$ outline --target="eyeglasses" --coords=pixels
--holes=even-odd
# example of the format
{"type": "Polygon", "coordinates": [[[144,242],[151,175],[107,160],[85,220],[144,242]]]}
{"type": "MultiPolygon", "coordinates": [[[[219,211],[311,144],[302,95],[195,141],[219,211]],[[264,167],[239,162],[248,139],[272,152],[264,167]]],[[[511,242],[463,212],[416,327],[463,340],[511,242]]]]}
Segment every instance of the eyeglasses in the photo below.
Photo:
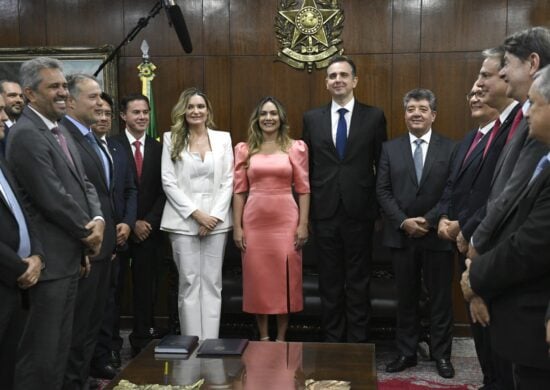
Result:
{"type": "Polygon", "coordinates": [[[110,111],[101,110],[97,110],[96,112],[101,118],[101,116],[105,116],[107,118],[112,119],[113,117],[113,113],[110,111]]]}
{"type": "Polygon", "coordinates": [[[470,92],[466,94],[466,101],[469,102],[474,96],[478,98],[479,99],[483,97],[484,96],[484,92],[481,90],[479,90],[475,92],[470,92]]]}

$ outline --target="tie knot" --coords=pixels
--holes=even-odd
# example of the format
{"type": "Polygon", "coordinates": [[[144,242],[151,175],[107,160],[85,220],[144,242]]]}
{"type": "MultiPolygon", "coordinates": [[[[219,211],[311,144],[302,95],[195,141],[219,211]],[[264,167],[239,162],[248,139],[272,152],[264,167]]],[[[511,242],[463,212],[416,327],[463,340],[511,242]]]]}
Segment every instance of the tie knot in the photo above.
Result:
{"type": "Polygon", "coordinates": [[[344,115],[349,111],[345,108],[341,108],[336,111],[340,114],[340,116],[344,115]]]}
{"type": "Polygon", "coordinates": [[[55,135],[61,134],[60,133],[60,131],[58,127],[53,127],[51,130],[51,132],[55,135]]]}
{"type": "Polygon", "coordinates": [[[138,140],[137,140],[133,142],[133,145],[137,148],[139,148],[141,146],[141,142],[138,140]]]}
{"type": "Polygon", "coordinates": [[[417,146],[421,146],[421,145],[424,141],[423,139],[417,138],[417,139],[413,141],[417,146]]]}

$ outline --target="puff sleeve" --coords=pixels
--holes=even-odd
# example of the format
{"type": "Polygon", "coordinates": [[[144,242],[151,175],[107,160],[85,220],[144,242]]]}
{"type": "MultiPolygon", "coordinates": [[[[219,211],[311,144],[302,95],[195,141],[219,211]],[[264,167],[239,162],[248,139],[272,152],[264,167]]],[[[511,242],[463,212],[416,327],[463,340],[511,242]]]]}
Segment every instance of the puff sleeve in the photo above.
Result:
{"type": "Polygon", "coordinates": [[[247,173],[247,169],[248,147],[246,143],[242,142],[235,146],[235,160],[234,179],[234,193],[243,193],[248,192],[249,188],[247,173]]]}
{"type": "Polygon", "coordinates": [[[293,176],[294,188],[297,193],[302,194],[310,193],[309,173],[308,149],[305,142],[301,140],[296,140],[290,148],[288,153],[291,164],[293,168],[293,176]]]}

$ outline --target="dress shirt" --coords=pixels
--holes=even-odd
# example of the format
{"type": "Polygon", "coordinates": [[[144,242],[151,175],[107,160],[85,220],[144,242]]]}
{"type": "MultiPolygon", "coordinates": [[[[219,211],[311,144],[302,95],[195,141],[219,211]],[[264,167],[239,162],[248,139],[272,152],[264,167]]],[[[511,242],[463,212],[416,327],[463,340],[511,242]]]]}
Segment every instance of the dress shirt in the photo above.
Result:
{"type": "MultiPolygon", "coordinates": [[[[424,141],[421,145],[422,151],[423,165],[425,162],[431,136],[432,131],[431,128],[421,137],[418,137],[424,141]]],[[[414,152],[417,146],[415,142],[418,138],[416,136],[409,132],[410,143],[411,149],[411,155],[414,160],[414,152]]]]}
{"type": "Polygon", "coordinates": [[[134,144],[135,140],[140,142],[140,148],[141,154],[144,159],[145,155],[144,150],[145,146],[146,136],[145,131],[143,134],[140,138],[136,138],[127,130],[129,129],[125,129],[125,133],[128,140],[130,144],[132,151],[132,156],[135,156],[135,152],[136,148],[134,144]]]}
{"type": "Polygon", "coordinates": [[[510,113],[516,106],[518,104],[520,104],[516,101],[514,101],[509,105],[501,112],[499,116],[500,121],[501,125],[506,120],[510,113]]]}
{"type": "Polygon", "coordinates": [[[345,106],[341,106],[334,101],[332,101],[331,110],[332,137],[334,145],[336,145],[336,138],[338,123],[340,116],[339,109],[344,108],[348,111],[343,115],[346,121],[347,135],[346,139],[349,139],[349,134],[351,119],[355,100],[353,97],[345,106]]]}
{"type": "Polygon", "coordinates": [[[16,122],[17,121],[11,121],[13,120],[9,119],[4,122],[7,128],[9,128],[13,126],[16,122]]]}

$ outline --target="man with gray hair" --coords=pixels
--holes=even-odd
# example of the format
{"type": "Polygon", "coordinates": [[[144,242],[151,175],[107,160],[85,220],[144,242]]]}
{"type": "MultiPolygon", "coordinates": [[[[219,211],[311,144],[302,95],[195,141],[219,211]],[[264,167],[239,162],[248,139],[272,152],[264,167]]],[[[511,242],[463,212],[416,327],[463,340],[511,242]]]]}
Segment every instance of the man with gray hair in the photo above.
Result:
{"type": "MultiPolygon", "coordinates": [[[[104,314],[108,294],[111,269],[111,261],[114,255],[116,239],[113,204],[113,183],[114,169],[110,155],[91,131],[91,126],[98,122],[102,105],[100,85],[94,77],[83,74],[75,74],[67,77],[69,96],[67,103],[67,113],[60,123],[71,135],[81,156],[86,175],[97,191],[105,223],[104,237],[100,253],[94,257],[89,257],[91,268],[88,274],[79,280],[76,300],[71,347],[64,382],[63,390],[83,388],[87,381],[92,357],[104,314]]],[[[94,374],[111,380],[117,373],[111,366],[102,368],[104,372],[94,374]]]]}
{"type": "MultiPolygon", "coordinates": [[[[545,332],[545,316],[550,296],[550,262],[547,257],[550,250],[550,153],[545,153],[527,175],[527,185],[510,205],[501,223],[493,233],[493,247],[472,260],[467,259],[468,270],[463,274],[462,288],[465,296],[478,295],[490,303],[491,329],[491,342],[498,354],[514,363],[515,389],[550,389],[550,362],[545,332]]],[[[536,74],[528,93],[531,105],[525,115],[529,125],[529,136],[550,148],[550,67],[547,66],[536,74]]]]}
{"type": "Polygon", "coordinates": [[[27,325],[23,331],[18,350],[14,381],[16,390],[50,389],[57,390],[61,388],[70,346],[75,300],[81,263],[85,255],[96,256],[99,252],[103,238],[104,222],[96,190],[86,177],[79,153],[68,132],[58,122],[66,112],[68,94],[66,81],[60,61],[45,57],[39,57],[23,63],[20,70],[21,84],[28,102],[7,143],[7,158],[20,185],[37,212],[36,221],[45,256],[45,267],[37,284],[29,291],[30,305],[27,325]]]}
{"type": "Polygon", "coordinates": [[[404,96],[405,118],[408,134],[384,143],[378,168],[376,188],[377,197],[384,216],[383,245],[390,248],[397,288],[397,315],[396,342],[399,353],[396,359],[386,365],[386,372],[398,372],[417,364],[417,352],[420,332],[418,303],[420,296],[422,279],[427,287],[430,299],[430,350],[440,377],[449,378],[454,377],[454,369],[450,360],[452,343],[452,307],[451,290],[453,270],[453,254],[450,242],[439,238],[437,233],[439,214],[438,202],[441,197],[450,173],[455,146],[453,141],[431,130],[436,117],[436,98],[432,91],[425,89],[413,89],[404,96]]]}

